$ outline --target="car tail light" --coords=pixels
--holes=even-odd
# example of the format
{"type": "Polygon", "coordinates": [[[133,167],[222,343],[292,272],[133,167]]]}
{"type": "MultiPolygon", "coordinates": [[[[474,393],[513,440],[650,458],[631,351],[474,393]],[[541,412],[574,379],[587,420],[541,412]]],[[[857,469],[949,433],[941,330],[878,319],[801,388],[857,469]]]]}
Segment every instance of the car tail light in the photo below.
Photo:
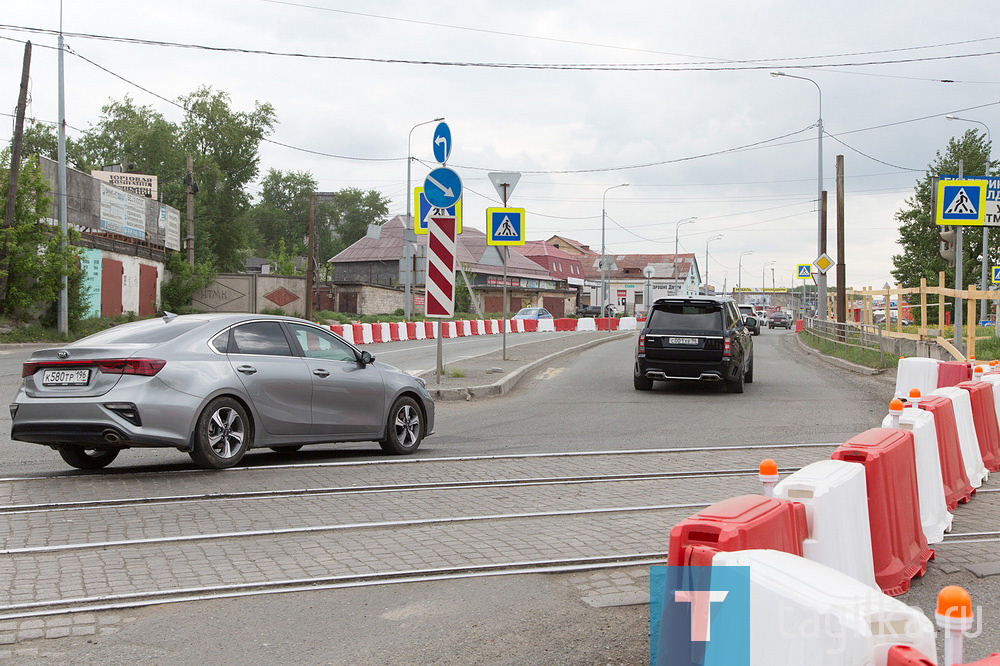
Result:
{"type": "Polygon", "coordinates": [[[103,374],[126,374],[146,376],[155,376],[165,365],[167,361],[159,359],[143,359],[111,359],[64,361],[60,360],[54,361],[32,361],[24,362],[22,366],[22,377],[32,376],[39,369],[45,367],[69,367],[85,365],[96,366],[103,374]]]}
{"type": "Polygon", "coordinates": [[[728,336],[723,339],[723,357],[727,357],[731,355],[731,340],[728,336]]]}
{"type": "Polygon", "coordinates": [[[645,342],[646,338],[645,334],[640,334],[638,341],[638,354],[645,354],[645,342]]]}

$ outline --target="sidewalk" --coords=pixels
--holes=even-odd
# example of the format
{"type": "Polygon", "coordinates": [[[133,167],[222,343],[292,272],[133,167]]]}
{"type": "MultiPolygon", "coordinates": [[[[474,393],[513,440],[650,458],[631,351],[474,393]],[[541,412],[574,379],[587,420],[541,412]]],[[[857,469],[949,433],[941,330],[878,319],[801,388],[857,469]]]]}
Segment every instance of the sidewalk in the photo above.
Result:
{"type": "MultiPolygon", "coordinates": [[[[636,336],[638,331],[587,332],[569,333],[565,335],[508,347],[506,360],[504,360],[502,350],[453,362],[446,362],[440,383],[436,383],[435,372],[431,370],[420,375],[427,383],[427,388],[436,400],[469,400],[504,394],[514,388],[519,380],[537,368],[560,356],[579,351],[607,342],[636,336]]],[[[524,336],[536,335],[529,333],[509,335],[508,342],[512,342],[515,338],[520,342],[524,336]]],[[[502,344],[499,336],[495,336],[499,348],[502,344]]]]}

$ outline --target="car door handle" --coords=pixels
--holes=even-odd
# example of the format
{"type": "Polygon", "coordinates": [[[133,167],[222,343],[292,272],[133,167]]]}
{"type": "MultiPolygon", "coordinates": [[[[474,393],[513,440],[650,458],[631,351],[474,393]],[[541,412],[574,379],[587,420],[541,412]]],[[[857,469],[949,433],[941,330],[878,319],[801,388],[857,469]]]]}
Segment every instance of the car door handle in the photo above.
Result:
{"type": "Polygon", "coordinates": [[[325,370],[326,369],[317,369],[313,371],[313,374],[321,378],[324,378],[330,375],[330,372],[325,370]]]}
{"type": "Polygon", "coordinates": [[[242,365],[237,367],[237,370],[242,373],[250,375],[257,372],[256,368],[250,365],[242,365]]]}

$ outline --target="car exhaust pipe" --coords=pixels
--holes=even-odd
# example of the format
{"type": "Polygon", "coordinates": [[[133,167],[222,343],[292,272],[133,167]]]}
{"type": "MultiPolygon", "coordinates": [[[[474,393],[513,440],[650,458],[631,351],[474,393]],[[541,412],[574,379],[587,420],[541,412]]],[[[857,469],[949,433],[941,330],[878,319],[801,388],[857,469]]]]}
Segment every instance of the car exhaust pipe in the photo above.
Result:
{"type": "Polygon", "coordinates": [[[110,444],[119,444],[122,439],[118,433],[113,430],[108,429],[103,432],[102,436],[104,440],[110,444]]]}

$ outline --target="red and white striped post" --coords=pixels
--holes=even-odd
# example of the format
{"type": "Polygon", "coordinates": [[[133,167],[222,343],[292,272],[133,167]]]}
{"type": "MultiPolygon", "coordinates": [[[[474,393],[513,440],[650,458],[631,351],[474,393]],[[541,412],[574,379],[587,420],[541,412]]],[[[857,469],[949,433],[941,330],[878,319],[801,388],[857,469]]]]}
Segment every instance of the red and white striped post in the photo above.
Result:
{"type": "MultiPolygon", "coordinates": [[[[448,319],[454,317],[455,299],[455,278],[457,249],[456,232],[456,218],[452,216],[430,217],[428,224],[428,242],[425,313],[428,318],[448,319]]],[[[437,343],[436,383],[440,383],[443,367],[442,336],[438,335],[437,343]]]]}

